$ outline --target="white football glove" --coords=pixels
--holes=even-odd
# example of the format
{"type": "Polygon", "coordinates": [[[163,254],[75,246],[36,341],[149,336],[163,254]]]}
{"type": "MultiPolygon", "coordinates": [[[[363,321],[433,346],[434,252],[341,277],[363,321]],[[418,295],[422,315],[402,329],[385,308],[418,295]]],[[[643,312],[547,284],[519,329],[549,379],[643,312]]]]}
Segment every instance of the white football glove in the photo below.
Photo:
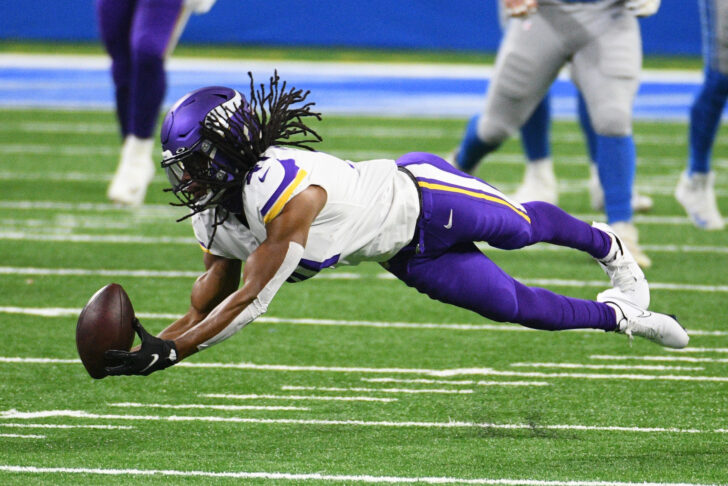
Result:
{"type": "Polygon", "coordinates": [[[216,0],[185,0],[185,6],[189,9],[196,14],[202,14],[206,13],[211,9],[214,4],[216,0]]]}
{"type": "Polygon", "coordinates": [[[528,15],[535,12],[538,6],[538,0],[504,0],[504,4],[505,10],[508,16],[515,17],[520,17],[528,15]]]}
{"type": "Polygon", "coordinates": [[[661,0],[627,0],[625,4],[626,7],[633,12],[634,15],[638,17],[646,17],[655,14],[658,10],[661,4],[661,0]]]}

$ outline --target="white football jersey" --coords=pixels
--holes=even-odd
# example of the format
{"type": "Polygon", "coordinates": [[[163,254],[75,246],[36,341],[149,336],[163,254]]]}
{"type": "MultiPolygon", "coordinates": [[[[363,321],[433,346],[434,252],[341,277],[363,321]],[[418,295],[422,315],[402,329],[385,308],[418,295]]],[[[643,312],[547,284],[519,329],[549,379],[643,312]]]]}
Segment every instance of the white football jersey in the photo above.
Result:
{"type": "Polygon", "coordinates": [[[338,264],[355,265],[362,261],[386,261],[412,240],[420,209],[418,191],[409,176],[398,170],[394,160],[374,160],[355,163],[342,160],[328,154],[281,147],[270,147],[247,175],[243,187],[243,207],[253,236],[258,243],[266,239],[265,225],[277,216],[292,198],[311,185],[323,187],[327,195],[326,204],[312,224],[303,257],[290,280],[297,281],[311,277],[324,268],[338,264]]]}
{"type": "Polygon", "coordinates": [[[191,217],[194,234],[204,252],[230,259],[238,259],[244,261],[260,245],[248,228],[241,223],[234,214],[229,214],[225,221],[217,227],[211,245],[210,240],[213,228],[214,209],[208,209],[191,217]]]}

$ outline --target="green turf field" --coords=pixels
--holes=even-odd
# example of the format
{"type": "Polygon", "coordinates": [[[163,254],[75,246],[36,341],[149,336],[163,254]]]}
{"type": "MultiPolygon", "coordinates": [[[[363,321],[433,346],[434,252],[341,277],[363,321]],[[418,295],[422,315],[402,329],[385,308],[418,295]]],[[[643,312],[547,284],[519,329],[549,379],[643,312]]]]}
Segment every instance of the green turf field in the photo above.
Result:
{"type": "MultiPolygon", "coordinates": [[[[168,206],[161,171],[150,190],[147,207],[134,211],[109,206],[104,194],[116,162],[119,141],[111,112],[0,111],[0,174],[3,190],[0,200],[0,383],[0,484],[313,484],[408,483],[453,484],[525,484],[529,485],[643,483],[728,484],[728,232],[701,232],[690,225],[671,194],[686,155],[686,125],[678,123],[636,123],[639,162],[637,188],[655,199],[654,211],[637,217],[643,243],[655,266],[646,273],[652,285],[652,309],[677,314],[692,335],[689,350],[671,353],[649,342],[598,332],[539,332],[487,321],[466,311],[434,302],[387,276],[374,264],[328,271],[307,282],[285,285],[264,317],[229,340],[170,369],[150,376],[91,380],[76,358],[74,334],[77,313],[94,291],[113,280],[125,286],[144,325],[156,333],[187,309],[189,290],[203,263],[189,224],[173,222],[185,212],[168,206]]],[[[446,154],[460,138],[463,121],[323,117],[321,149],[354,160],[395,156],[415,150],[446,154]]],[[[542,246],[520,252],[485,251],[510,273],[529,282],[578,297],[592,298],[609,283],[593,260],[576,252],[542,246]]],[[[556,167],[562,187],[561,206],[587,220],[603,218],[588,207],[586,151],[575,123],[557,122],[553,131],[556,167]]],[[[523,170],[518,142],[509,142],[480,168],[479,175],[506,191],[513,190],[523,170]]],[[[716,151],[717,189],[724,214],[728,212],[728,149],[723,128],[716,151]]]]}

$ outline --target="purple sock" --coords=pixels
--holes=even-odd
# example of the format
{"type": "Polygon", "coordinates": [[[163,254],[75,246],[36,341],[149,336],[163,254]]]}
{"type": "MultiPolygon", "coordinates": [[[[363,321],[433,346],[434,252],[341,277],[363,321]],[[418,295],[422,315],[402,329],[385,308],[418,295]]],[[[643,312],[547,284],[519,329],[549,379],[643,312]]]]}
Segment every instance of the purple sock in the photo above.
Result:
{"type": "Polygon", "coordinates": [[[542,288],[526,286],[514,280],[514,285],[518,303],[518,309],[515,319],[521,324],[528,327],[544,330],[558,330],[575,329],[587,327],[609,331],[615,330],[617,326],[614,310],[604,303],[563,296],[542,288]]]}
{"type": "Polygon", "coordinates": [[[558,207],[544,202],[536,201],[523,204],[531,219],[531,244],[538,242],[546,242],[581,250],[598,259],[605,257],[611,248],[611,237],[606,233],[570,215],[558,207]]]}

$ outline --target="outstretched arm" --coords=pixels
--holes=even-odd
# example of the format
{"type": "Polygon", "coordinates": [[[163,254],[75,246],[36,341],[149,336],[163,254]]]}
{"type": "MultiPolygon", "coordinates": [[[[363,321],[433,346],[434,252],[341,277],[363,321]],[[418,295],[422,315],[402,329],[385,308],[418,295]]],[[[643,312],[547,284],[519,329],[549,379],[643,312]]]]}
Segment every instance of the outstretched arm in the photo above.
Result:
{"type": "Polygon", "coordinates": [[[109,374],[139,374],[146,375],[170,366],[198,351],[226,339],[267,310],[267,306],[280,286],[295,269],[301,257],[311,225],[326,202],[326,192],[318,186],[310,186],[289,201],[279,215],[266,225],[267,238],[250,256],[245,265],[242,287],[236,291],[238,270],[234,261],[215,258],[206,260],[207,272],[199,278],[193,288],[191,309],[185,315],[155,337],[147,333],[135,319],[134,325],[143,342],[140,348],[129,352],[118,350],[106,351],[107,358],[117,364],[106,369],[109,374]]]}
{"type": "Polygon", "coordinates": [[[326,202],[326,192],[318,186],[310,186],[288,202],[280,214],[266,225],[267,238],[250,256],[245,265],[244,270],[242,287],[230,295],[210,312],[204,319],[174,340],[181,359],[225,339],[267,310],[268,304],[279,287],[290,275],[298,264],[312,223],[326,202]]]}
{"type": "Polygon", "coordinates": [[[129,351],[121,350],[111,350],[106,352],[106,359],[112,365],[106,368],[110,375],[131,374],[139,374],[146,375],[174,364],[178,361],[177,350],[173,340],[197,324],[217,305],[237,289],[240,279],[241,262],[216,256],[211,254],[205,254],[204,261],[206,272],[197,279],[192,290],[190,307],[186,314],[169,326],[156,337],[149,334],[135,317],[133,324],[135,330],[143,342],[129,351]]]}
{"type": "Polygon", "coordinates": [[[204,261],[206,272],[197,279],[192,289],[190,300],[190,307],[186,314],[162,331],[157,337],[164,339],[173,340],[177,338],[201,321],[224,299],[237,290],[240,282],[241,268],[241,261],[224,258],[205,252],[204,261]]]}

